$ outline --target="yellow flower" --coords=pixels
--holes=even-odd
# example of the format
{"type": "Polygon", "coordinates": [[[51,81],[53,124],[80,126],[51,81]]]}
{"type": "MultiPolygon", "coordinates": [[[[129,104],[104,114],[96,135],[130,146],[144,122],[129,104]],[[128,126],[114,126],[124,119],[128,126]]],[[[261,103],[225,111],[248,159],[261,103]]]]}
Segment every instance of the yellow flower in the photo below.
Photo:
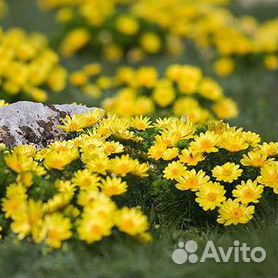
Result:
{"type": "Polygon", "coordinates": [[[224,132],[220,138],[219,143],[219,147],[227,150],[231,152],[238,152],[247,149],[249,146],[242,134],[243,133],[237,132],[239,131],[227,130],[229,131],[224,131],[224,132]]]}
{"type": "Polygon", "coordinates": [[[70,57],[74,55],[77,52],[88,44],[90,40],[91,35],[90,34],[86,29],[82,28],[78,28],[71,31],[71,32],[67,34],[67,36],[62,43],[61,50],[64,56],[66,57],[70,57]]]}
{"type": "Polygon", "coordinates": [[[103,54],[106,59],[111,62],[119,62],[123,55],[123,51],[121,47],[115,44],[110,44],[103,48],[103,54]]]}
{"type": "Polygon", "coordinates": [[[171,148],[166,149],[162,156],[163,160],[172,160],[178,156],[179,154],[179,149],[175,147],[171,148]]]}
{"type": "Polygon", "coordinates": [[[90,213],[82,216],[81,220],[79,222],[78,228],[77,228],[79,236],[80,239],[85,241],[90,244],[97,241],[100,241],[102,238],[110,235],[112,231],[113,223],[109,218],[107,219],[97,216],[91,215],[90,213]]]}
{"type": "Polygon", "coordinates": [[[144,117],[141,115],[142,116],[138,116],[131,119],[131,126],[136,129],[140,131],[145,131],[147,129],[151,128],[152,126],[151,122],[149,117],[144,117]]]}
{"type": "Polygon", "coordinates": [[[253,147],[257,147],[258,145],[261,141],[261,136],[256,133],[248,131],[248,132],[243,131],[242,133],[241,131],[241,134],[243,138],[249,145],[253,147]]]}
{"type": "Polygon", "coordinates": [[[257,182],[249,179],[247,182],[243,181],[242,180],[241,185],[237,185],[235,189],[232,191],[233,195],[236,199],[238,201],[244,204],[254,203],[258,203],[261,197],[264,190],[264,187],[261,185],[257,185],[257,182]]]}
{"type": "Polygon", "coordinates": [[[223,96],[223,90],[218,83],[211,79],[206,78],[204,79],[203,79],[199,87],[199,91],[200,95],[207,99],[214,101],[221,99],[223,96]]]}
{"type": "Polygon", "coordinates": [[[259,145],[259,150],[262,154],[267,155],[267,157],[275,156],[278,155],[278,143],[270,142],[271,143],[266,143],[264,142],[260,147],[259,145]]]}
{"type": "Polygon", "coordinates": [[[226,58],[221,58],[215,62],[214,67],[215,72],[219,75],[225,77],[230,75],[234,72],[235,68],[235,64],[233,60],[230,58],[228,58],[224,57],[226,58]]]}
{"type": "Polygon", "coordinates": [[[14,221],[11,225],[11,228],[14,233],[18,234],[18,238],[21,240],[24,238],[31,232],[34,238],[34,236],[41,229],[43,213],[43,206],[41,201],[35,201],[31,199],[25,204],[25,205],[23,209],[14,217],[14,221]]]}
{"type": "Polygon", "coordinates": [[[5,217],[8,218],[10,217],[13,218],[25,208],[25,203],[27,199],[26,190],[21,184],[12,184],[8,187],[6,196],[7,197],[2,200],[2,208],[5,213],[5,217]]]}
{"type": "Polygon", "coordinates": [[[161,48],[161,41],[159,37],[159,36],[154,33],[148,32],[150,33],[144,33],[142,37],[141,38],[141,45],[144,51],[145,51],[152,54],[158,53],[161,48]]]}
{"type": "Polygon", "coordinates": [[[111,196],[120,195],[126,192],[127,190],[127,184],[126,182],[121,180],[121,178],[117,178],[113,177],[114,178],[107,177],[107,178],[102,180],[101,182],[101,186],[102,190],[106,195],[111,196]]]}
{"type": "Polygon", "coordinates": [[[169,77],[172,78],[170,77],[174,78],[174,81],[176,81],[180,90],[182,94],[193,94],[197,92],[198,86],[202,78],[202,71],[198,68],[194,66],[184,65],[186,66],[181,66],[180,70],[180,74],[175,76],[175,68],[173,69],[172,67],[172,73],[171,72],[171,68],[166,74],[170,75],[173,74],[174,75],[169,77]]]}
{"type": "Polygon", "coordinates": [[[97,157],[87,162],[86,161],[87,168],[91,171],[95,173],[101,173],[99,174],[105,175],[108,170],[109,170],[110,166],[110,160],[105,156],[99,156],[101,157],[97,157]]]}
{"type": "Polygon", "coordinates": [[[5,102],[5,100],[0,99],[0,108],[2,108],[8,106],[9,104],[5,102]]]}
{"type": "Polygon", "coordinates": [[[87,113],[76,115],[76,114],[71,117],[67,115],[65,119],[61,120],[63,121],[63,125],[57,127],[67,132],[80,132],[85,128],[89,127],[97,123],[104,115],[104,111],[101,109],[97,109],[95,110],[87,113]]]}
{"type": "Polygon", "coordinates": [[[69,239],[72,235],[71,228],[71,223],[69,218],[66,218],[61,215],[63,214],[57,213],[53,213],[55,214],[47,215],[44,220],[45,236],[45,240],[47,244],[54,248],[60,248],[62,244],[62,241],[69,239]]]}
{"type": "Polygon", "coordinates": [[[258,182],[268,187],[274,188],[273,189],[276,194],[278,194],[278,164],[275,160],[275,162],[270,162],[265,165],[261,168],[261,175],[257,178],[258,182]]]}
{"type": "Polygon", "coordinates": [[[121,231],[133,236],[141,234],[145,232],[148,228],[148,224],[147,217],[144,215],[142,213],[139,209],[135,208],[129,208],[125,207],[118,211],[116,219],[116,224],[120,231],[121,231]]]}
{"type": "Polygon", "coordinates": [[[250,153],[249,151],[247,155],[244,154],[242,159],[240,160],[241,164],[245,166],[258,167],[262,167],[266,164],[267,160],[267,156],[257,151],[251,151],[250,153]]]}
{"type": "Polygon", "coordinates": [[[20,155],[15,152],[13,153],[5,156],[4,159],[5,162],[7,166],[15,172],[18,173],[20,173],[32,171],[36,170],[37,164],[33,159],[32,157],[24,156],[25,155],[20,155]]]}
{"type": "Polygon", "coordinates": [[[176,94],[174,89],[171,83],[167,80],[162,80],[158,82],[154,90],[153,94],[153,98],[154,100],[159,106],[164,107],[168,106],[169,105],[174,101],[176,94]]]}
{"type": "Polygon", "coordinates": [[[129,156],[130,155],[122,155],[121,157],[117,157],[111,160],[111,165],[110,170],[116,175],[122,176],[123,177],[127,175],[128,173],[132,173],[137,165],[136,160],[131,159],[129,156]]]}
{"type": "Polygon", "coordinates": [[[182,163],[174,161],[174,162],[168,164],[168,166],[164,169],[163,174],[164,172],[164,178],[171,180],[177,180],[182,177],[182,176],[186,174],[186,168],[182,163]]]}
{"type": "Polygon", "coordinates": [[[91,63],[93,64],[88,64],[83,67],[83,70],[86,75],[92,77],[92,76],[96,76],[100,74],[102,72],[102,68],[101,64],[97,63],[91,63]]]}
{"type": "Polygon", "coordinates": [[[70,77],[70,81],[71,85],[80,87],[86,85],[88,81],[88,77],[87,76],[84,72],[80,71],[75,71],[77,72],[73,72],[70,77]]]}
{"type": "Polygon", "coordinates": [[[141,87],[152,88],[156,85],[158,77],[158,73],[155,67],[142,67],[138,69],[136,73],[135,83],[135,87],[141,87]]]}
{"type": "Polygon", "coordinates": [[[126,15],[121,15],[116,21],[116,27],[118,31],[126,35],[133,35],[137,33],[139,29],[139,25],[136,19],[130,16],[126,15]]]}
{"type": "Polygon", "coordinates": [[[73,178],[72,180],[73,184],[79,186],[81,190],[85,190],[93,188],[95,188],[98,186],[99,186],[100,177],[99,177],[96,175],[91,173],[89,170],[85,169],[86,170],[80,170],[75,173],[73,178]]]}
{"type": "Polygon", "coordinates": [[[30,187],[33,183],[33,173],[29,172],[26,172],[18,174],[17,179],[17,183],[20,183],[26,186],[26,187],[30,187]]]}
{"type": "Polygon", "coordinates": [[[237,104],[231,99],[229,98],[223,98],[214,104],[212,108],[213,112],[216,114],[219,119],[223,119],[227,120],[232,119],[237,117],[239,113],[237,104]]]}
{"type": "Polygon", "coordinates": [[[118,153],[122,153],[124,150],[124,146],[121,144],[117,142],[112,141],[110,142],[105,142],[104,145],[104,149],[107,156],[108,154],[108,156],[112,154],[118,153]]]}
{"type": "Polygon", "coordinates": [[[210,179],[206,174],[205,172],[201,170],[197,172],[195,171],[197,170],[193,169],[190,171],[186,171],[180,178],[176,179],[179,182],[176,184],[176,188],[183,191],[185,190],[198,191],[200,187],[204,186],[208,183],[210,179]]]}
{"type": "Polygon", "coordinates": [[[205,158],[201,152],[192,152],[192,150],[190,149],[185,149],[183,150],[182,151],[180,157],[179,155],[180,162],[187,164],[189,166],[196,166],[199,162],[204,160],[205,158]]]}
{"type": "Polygon", "coordinates": [[[210,210],[214,210],[215,208],[220,206],[226,199],[225,195],[226,191],[223,186],[218,183],[209,182],[207,183],[202,185],[196,195],[197,196],[196,201],[205,211],[210,210]]]}
{"type": "Polygon", "coordinates": [[[278,69],[278,59],[276,55],[267,55],[264,60],[264,64],[266,69],[274,71],[278,69]]]}
{"type": "Polygon", "coordinates": [[[243,171],[244,170],[240,169],[240,166],[233,163],[228,162],[220,166],[216,166],[212,171],[213,178],[214,177],[215,177],[217,181],[222,181],[226,182],[231,183],[235,180],[237,180],[241,175],[243,171]]]}
{"type": "Polygon", "coordinates": [[[218,145],[219,140],[219,136],[212,131],[206,131],[205,133],[201,133],[200,135],[195,137],[193,142],[191,142],[190,147],[193,152],[205,153],[218,152],[217,143],[218,145]]]}
{"type": "Polygon", "coordinates": [[[74,115],[71,117],[67,115],[65,119],[61,120],[63,121],[63,125],[57,127],[67,132],[80,132],[83,130],[84,126],[84,120],[78,115],[74,115]]]}
{"type": "Polygon", "coordinates": [[[61,143],[61,145],[59,148],[59,143],[55,146],[56,145],[50,146],[46,153],[44,160],[44,165],[49,169],[53,169],[62,170],[73,161],[77,159],[79,157],[79,153],[77,148],[66,144],[61,143]]]}
{"type": "Polygon", "coordinates": [[[218,223],[223,224],[226,226],[230,225],[245,224],[251,220],[255,211],[255,207],[253,206],[249,206],[242,204],[241,204],[237,201],[229,199],[227,201],[222,204],[219,210],[219,215],[217,221],[218,223]]]}
{"type": "Polygon", "coordinates": [[[136,161],[134,170],[132,172],[133,175],[140,177],[146,177],[150,174],[148,174],[150,167],[148,163],[140,163],[137,161],[136,161]]]}

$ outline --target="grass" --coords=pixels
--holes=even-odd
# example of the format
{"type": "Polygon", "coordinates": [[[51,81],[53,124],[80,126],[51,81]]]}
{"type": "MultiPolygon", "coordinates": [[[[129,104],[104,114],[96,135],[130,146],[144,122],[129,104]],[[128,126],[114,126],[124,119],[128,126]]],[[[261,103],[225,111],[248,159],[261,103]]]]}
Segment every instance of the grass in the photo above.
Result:
{"type": "MultiPolygon", "coordinates": [[[[102,243],[87,247],[81,244],[68,244],[60,251],[50,253],[46,250],[29,242],[19,243],[12,237],[0,242],[0,277],[66,277],[70,276],[113,277],[206,277],[273,277],[278,275],[277,262],[277,210],[273,209],[260,216],[250,224],[243,227],[228,228],[223,230],[216,227],[190,228],[183,231],[176,230],[170,227],[160,227],[154,231],[154,242],[149,245],[144,245],[118,235],[113,235],[118,239],[107,239],[102,243]],[[225,247],[232,246],[235,239],[245,242],[250,246],[263,246],[267,252],[267,258],[265,262],[260,264],[232,263],[212,263],[175,265],[171,259],[171,254],[180,239],[184,240],[195,239],[202,248],[207,240],[213,240],[217,245],[225,247]]],[[[240,116],[232,123],[261,134],[263,139],[277,141],[278,135],[277,108],[278,101],[277,86],[277,73],[271,73],[266,71],[259,65],[248,64],[240,67],[237,73],[226,79],[220,79],[211,72],[211,64],[198,55],[192,47],[187,52],[182,58],[175,60],[165,57],[150,58],[145,64],[154,65],[161,69],[173,62],[194,64],[203,68],[206,73],[220,82],[228,95],[234,98],[240,106],[240,116]]],[[[38,12],[33,0],[10,0],[11,9],[9,18],[2,24],[6,26],[21,26],[30,31],[42,31],[54,38],[58,31],[52,16],[38,12]]],[[[253,14],[262,19],[266,19],[277,15],[276,8],[263,5],[246,10],[234,6],[235,13],[246,13],[253,14]]],[[[64,102],[66,97],[67,102],[77,101],[90,105],[97,105],[91,100],[86,98],[77,92],[69,91],[66,96],[51,98],[51,102],[64,102]]],[[[70,69],[74,69],[85,63],[90,61],[87,55],[62,62],[70,69]]],[[[107,71],[112,71],[113,67],[107,67],[107,71]]]]}

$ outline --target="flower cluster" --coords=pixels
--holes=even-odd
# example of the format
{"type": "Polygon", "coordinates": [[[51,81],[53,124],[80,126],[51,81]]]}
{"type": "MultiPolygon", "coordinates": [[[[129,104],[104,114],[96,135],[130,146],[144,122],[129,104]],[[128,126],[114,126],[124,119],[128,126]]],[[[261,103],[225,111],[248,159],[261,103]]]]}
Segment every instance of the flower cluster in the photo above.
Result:
{"type": "Polygon", "coordinates": [[[73,55],[80,50],[89,46],[93,49],[95,53],[101,54],[109,61],[118,61],[124,57],[131,61],[140,61],[146,56],[166,52],[177,55],[182,54],[186,41],[192,41],[202,52],[210,50],[212,56],[220,57],[215,66],[216,72],[224,76],[231,74],[235,68],[234,57],[240,57],[252,55],[259,59],[263,59],[266,67],[271,70],[278,69],[278,60],[276,56],[278,47],[277,42],[277,20],[270,20],[261,24],[253,17],[247,15],[238,17],[232,14],[227,7],[228,1],[213,0],[209,1],[205,0],[194,1],[188,0],[162,0],[158,1],[154,0],[124,1],[115,0],[91,1],[93,0],[77,1],[49,0],[39,0],[43,8],[57,11],[58,20],[65,25],[65,37],[62,43],[62,52],[67,56],[73,55]]]}
{"type": "Polygon", "coordinates": [[[46,101],[48,96],[47,91],[60,92],[64,90],[66,83],[67,72],[63,67],[59,65],[59,57],[54,51],[49,48],[46,37],[38,33],[28,34],[21,29],[15,28],[5,31],[0,30],[0,97],[7,99],[19,98],[24,95],[33,100],[42,102],[46,101]]]}
{"type": "Polygon", "coordinates": [[[157,25],[137,15],[136,8],[133,1],[126,0],[122,1],[116,0],[90,1],[92,0],[78,1],[48,0],[39,0],[40,6],[45,9],[50,10],[58,10],[57,15],[58,21],[62,22],[66,27],[66,35],[63,40],[61,48],[62,52],[65,56],[72,56],[77,52],[89,46],[93,49],[95,53],[101,54],[104,58],[111,62],[116,62],[125,57],[132,61],[138,61],[144,58],[144,56],[160,53],[165,50],[174,54],[179,54],[182,50],[182,43],[178,37],[157,25]]]}
{"type": "Polygon", "coordinates": [[[101,98],[103,92],[112,88],[115,87],[114,83],[113,78],[104,74],[102,65],[99,63],[91,63],[93,64],[88,64],[82,67],[81,69],[71,72],[69,79],[69,84],[75,88],[80,88],[83,93],[90,98],[98,99],[101,98]]]}
{"type": "MultiPolygon", "coordinates": [[[[36,243],[44,243],[54,248],[60,248],[65,240],[81,240],[91,244],[119,232],[147,241],[151,239],[147,231],[149,226],[147,218],[139,208],[142,207],[147,216],[152,215],[153,206],[163,206],[160,197],[166,192],[167,198],[175,194],[183,199],[179,200],[186,207],[185,193],[207,213],[212,210],[219,209],[218,222],[225,225],[245,223],[251,220],[255,211],[254,205],[261,201],[264,191],[278,193],[278,143],[263,143],[257,134],[230,127],[222,122],[212,123],[199,130],[190,122],[173,118],[158,119],[154,122],[141,116],[127,119],[123,119],[113,115],[103,115],[102,110],[96,110],[94,114],[90,113],[66,119],[60,128],[69,132],[70,139],[53,143],[45,149],[37,150],[32,146],[19,146],[11,150],[0,147],[0,164],[2,207],[2,215],[0,221],[4,236],[11,232],[17,234],[19,239],[30,238],[36,243]],[[163,187],[156,187],[159,182],[163,182],[163,187]]],[[[190,211],[191,217],[199,211],[190,211]]],[[[157,209],[156,214],[162,213],[157,209]]]]}
{"type": "Polygon", "coordinates": [[[194,123],[204,123],[213,118],[226,119],[231,119],[237,117],[238,113],[238,108],[233,100],[225,96],[222,87],[215,81],[203,75],[202,70],[194,66],[184,65],[174,65],[168,67],[161,77],[156,69],[152,67],[143,67],[136,70],[130,67],[123,67],[119,68],[112,82],[117,89],[116,95],[109,97],[104,97],[103,106],[106,111],[125,117],[144,115],[151,115],[155,117],[164,116],[185,116],[194,123]]]}
{"type": "Polygon", "coordinates": [[[275,194],[278,194],[278,164],[277,160],[278,150],[278,143],[261,143],[261,139],[258,134],[250,132],[246,132],[241,129],[233,128],[220,122],[220,123],[209,126],[208,130],[193,135],[189,134],[185,137],[187,147],[183,149],[179,150],[176,146],[178,142],[170,136],[167,129],[157,138],[155,143],[150,150],[150,156],[156,160],[161,159],[170,161],[164,171],[164,178],[174,181],[177,190],[194,192],[196,196],[196,202],[206,211],[219,209],[217,221],[222,224],[227,225],[245,223],[252,219],[255,209],[254,204],[258,203],[262,197],[263,192],[271,188],[275,194]]]}
{"type": "MultiPolygon", "coordinates": [[[[91,244],[111,235],[117,230],[145,241],[151,240],[150,236],[147,232],[148,226],[148,219],[137,206],[127,207],[123,205],[119,206],[111,197],[124,195],[128,188],[128,179],[133,176],[140,178],[148,176],[149,165],[138,161],[125,152],[123,144],[112,140],[107,140],[112,134],[113,127],[116,123],[113,118],[103,120],[102,125],[98,127],[99,131],[92,130],[89,134],[81,134],[82,130],[93,125],[103,117],[103,111],[99,109],[81,116],[77,115],[64,120],[64,124],[61,128],[75,134],[80,135],[71,140],[51,144],[48,148],[37,151],[35,147],[30,145],[19,146],[11,150],[1,148],[0,162],[1,166],[0,175],[4,177],[5,192],[2,201],[3,216],[11,222],[2,223],[4,233],[10,230],[17,235],[19,239],[30,238],[36,243],[43,243],[55,248],[61,248],[63,241],[76,238],[91,244]]],[[[140,140],[132,132],[116,130],[122,137],[134,140],[140,140]]],[[[116,122],[120,126],[121,120],[116,122]]]]}

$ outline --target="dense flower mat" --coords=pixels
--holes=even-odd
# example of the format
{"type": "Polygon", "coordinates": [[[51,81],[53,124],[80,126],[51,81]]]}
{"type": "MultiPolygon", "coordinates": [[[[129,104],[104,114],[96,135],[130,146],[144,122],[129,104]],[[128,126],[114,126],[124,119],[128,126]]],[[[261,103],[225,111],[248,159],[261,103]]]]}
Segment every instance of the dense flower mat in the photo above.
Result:
{"type": "Polygon", "coordinates": [[[13,28],[3,31],[0,26],[0,96],[2,95],[12,101],[29,98],[39,102],[45,102],[48,98],[49,92],[56,93],[62,92],[65,88],[67,84],[67,72],[59,63],[60,57],[49,47],[47,37],[39,33],[28,34],[23,29],[17,28],[13,28]]]}
{"type": "Polygon", "coordinates": [[[206,0],[193,1],[189,0],[176,0],[172,1],[164,0],[110,0],[96,1],[88,0],[74,1],[52,0],[39,0],[40,5],[45,9],[57,11],[57,18],[64,27],[61,50],[65,56],[71,56],[85,48],[89,48],[92,53],[103,56],[106,60],[114,62],[125,58],[134,62],[139,61],[150,55],[168,52],[174,55],[179,55],[184,52],[184,41],[193,42],[200,51],[208,51],[214,58],[219,56],[220,60],[216,61],[215,68],[220,75],[228,75],[234,71],[236,65],[233,58],[251,56],[258,60],[263,62],[266,68],[273,70],[278,69],[278,60],[276,56],[278,47],[278,38],[277,19],[271,19],[265,22],[259,22],[253,17],[249,15],[234,16],[230,9],[232,1],[206,0]]]}
{"type": "Polygon", "coordinates": [[[238,117],[238,109],[236,103],[225,95],[222,87],[214,80],[205,76],[200,68],[194,66],[174,64],[167,67],[161,75],[156,67],[140,67],[137,69],[127,66],[119,67],[114,76],[104,76],[101,65],[96,63],[85,66],[81,69],[70,74],[70,83],[75,87],[79,87],[84,94],[100,101],[105,110],[121,116],[127,117],[143,115],[151,115],[152,117],[167,116],[186,116],[194,123],[205,123],[213,118],[222,119],[232,119],[238,117]]]}
{"type": "Polygon", "coordinates": [[[53,248],[60,248],[64,241],[80,240],[90,244],[116,233],[123,233],[146,242],[152,239],[148,231],[160,223],[174,225],[182,228],[186,218],[193,226],[199,223],[230,225],[245,224],[253,219],[256,208],[274,198],[278,191],[278,143],[262,143],[259,135],[221,122],[212,122],[197,128],[190,122],[183,119],[169,118],[159,119],[153,122],[143,116],[126,119],[113,115],[105,115],[101,109],[91,113],[66,118],[60,128],[68,132],[68,140],[51,144],[47,149],[37,150],[32,146],[19,146],[13,149],[8,149],[2,144],[0,154],[0,191],[2,205],[0,219],[3,238],[13,232],[21,240],[27,238],[37,243],[46,244],[53,248]]]}
{"type": "Polygon", "coordinates": [[[44,103],[54,92],[65,92],[65,88],[72,84],[72,90],[78,87],[85,94],[101,102],[106,110],[121,116],[150,115],[155,117],[162,116],[187,116],[193,123],[204,123],[213,118],[224,119],[231,119],[237,117],[238,113],[237,104],[225,95],[220,85],[212,79],[204,76],[201,69],[193,66],[173,64],[168,67],[163,74],[159,74],[159,70],[154,67],[143,67],[136,69],[125,66],[118,68],[114,75],[107,76],[102,70],[101,64],[95,63],[85,65],[82,69],[72,72],[69,79],[67,70],[60,65],[58,56],[48,45],[47,38],[38,33],[28,34],[23,30],[14,28],[2,32],[0,36],[0,54],[2,58],[0,62],[0,97],[12,101],[24,99],[31,99],[44,103]]]}

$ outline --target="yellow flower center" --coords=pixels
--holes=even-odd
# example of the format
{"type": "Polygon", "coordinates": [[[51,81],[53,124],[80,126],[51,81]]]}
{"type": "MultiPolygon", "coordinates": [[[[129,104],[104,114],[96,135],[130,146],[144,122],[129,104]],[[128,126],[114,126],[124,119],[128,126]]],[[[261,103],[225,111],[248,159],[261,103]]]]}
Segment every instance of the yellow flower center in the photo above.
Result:
{"type": "Polygon", "coordinates": [[[207,194],[207,200],[211,202],[215,202],[217,198],[217,194],[215,193],[211,193],[213,192],[207,194]]]}
{"type": "Polygon", "coordinates": [[[200,145],[202,150],[207,150],[213,147],[213,143],[209,140],[202,140],[200,145]]]}
{"type": "Polygon", "coordinates": [[[228,176],[230,176],[232,173],[231,169],[223,169],[223,175],[228,176]]]}
{"type": "Polygon", "coordinates": [[[175,168],[171,170],[172,175],[175,176],[179,175],[179,169],[175,168]]]}
{"type": "Polygon", "coordinates": [[[232,218],[240,219],[243,215],[243,214],[242,210],[241,210],[237,208],[235,209],[233,209],[231,213],[232,218]]]}
{"type": "Polygon", "coordinates": [[[247,189],[244,193],[245,193],[244,196],[245,194],[245,198],[249,199],[253,199],[255,196],[255,192],[252,190],[251,189],[247,189]]]}

